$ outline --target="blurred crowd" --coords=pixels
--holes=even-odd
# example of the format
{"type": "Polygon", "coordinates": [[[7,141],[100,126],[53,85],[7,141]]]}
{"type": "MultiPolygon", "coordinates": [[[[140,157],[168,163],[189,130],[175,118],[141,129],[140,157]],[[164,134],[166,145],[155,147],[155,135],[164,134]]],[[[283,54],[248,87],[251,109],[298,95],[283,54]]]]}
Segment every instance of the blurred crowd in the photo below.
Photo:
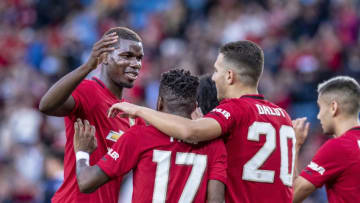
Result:
{"type": "MultiPolygon", "coordinates": [[[[328,138],[322,135],[316,116],[318,111],[316,103],[317,95],[316,91],[318,83],[334,75],[350,75],[360,80],[360,1],[354,0],[184,0],[18,0],[0,0],[0,202],[8,203],[39,202],[49,202],[53,192],[61,185],[63,173],[63,159],[65,136],[63,119],[43,115],[37,109],[41,97],[54,82],[86,61],[93,45],[107,29],[117,26],[127,26],[140,34],[143,40],[145,56],[140,76],[135,87],[126,91],[126,98],[132,102],[154,108],[156,100],[160,73],[175,67],[189,69],[192,73],[200,75],[212,72],[219,46],[230,41],[247,39],[257,42],[265,51],[265,69],[259,90],[269,100],[274,102],[287,110],[293,118],[307,116],[311,124],[311,130],[308,140],[302,150],[300,167],[304,167],[321,144],[328,138]]],[[[326,202],[326,194],[320,190],[308,199],[307,202],[326,202]]]]}

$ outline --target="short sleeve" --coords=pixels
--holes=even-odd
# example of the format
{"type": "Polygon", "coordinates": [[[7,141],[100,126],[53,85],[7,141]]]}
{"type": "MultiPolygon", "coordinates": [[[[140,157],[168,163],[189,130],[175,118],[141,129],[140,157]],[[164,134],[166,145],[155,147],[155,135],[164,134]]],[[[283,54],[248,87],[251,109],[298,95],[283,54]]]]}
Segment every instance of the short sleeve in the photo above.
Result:
{"type": "Polygon", "coordinates": [[[302,171],[300,175],[307,180],[317,187],[320,187],[328,182],[332,181],[337,177],[344,171],[347,166],[347,159],[346,150],[344,150],[338,139],[333,139],[326,142],[318,151],[308,166],[302,171]]]}
{"type": "Polygon", "coordinates": [[[222,134],[224,135],[229,133],[232,127],[234,126],[235,122],[235,118],[234,114],[236,113],[233,109],[233,103],[229,102],[225,102],[227,103],[222,103],[210,112],[203,117],[208,118],[212,118],[216,120],[220,125],[222,130],[222,134]]]}
{"type": "Polygon", "coordinates": [[[217,180],[223,182],[226,186],[227,180],[227,171],[226,173],[227,167],[227,152],[224,144],[222,140],[223,139],[218,139],[214,141],[212,148],[213,149],[213,153],[212,153],[214,157],[212,161],[209,166],[209,179],[212,180],[217,180]]]}
{"type": "Polygon", "coordinates": [[[71,94],[75,102],[75,106],[70,114],[71,115],[78,115],[82,112],[85,112],[88,107],[87,107],[89,104],[91,100],[89,102],[88,96],[92,97],[91,92],[93,92],[93,90],[88,90],[92,88],[90,88],[90,82],[86,80],[82,81],[72,93],[73,94],[71,94]]]}
{"type": "Polygon", "coordinates": [[[141,150],[140,148],[141,144],[139,143],[142,139],[137,139],[138,129],[139,128],[135,127],[130,129],[118,139],[116,143],[109,149],[107,154],[102,158],[101,158],[97,164],[110,178],[120,177],[127,173],[134,167],[135,167],[138,160],[140,156],[141,150]]]}

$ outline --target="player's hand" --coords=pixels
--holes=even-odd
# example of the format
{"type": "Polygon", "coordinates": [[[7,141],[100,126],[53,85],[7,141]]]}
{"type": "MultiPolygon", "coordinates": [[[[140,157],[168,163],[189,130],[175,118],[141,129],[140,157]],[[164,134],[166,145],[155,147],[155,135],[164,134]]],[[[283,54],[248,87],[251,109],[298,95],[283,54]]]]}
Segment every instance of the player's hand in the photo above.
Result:
{"type": "Polygon", "coordinates": [[[97,142],[95,136],[95,127],[89,124],[89,123],[86,119],[83,123],[82,120],[78,118],[74,125],[75,132],[74,137],[74,149],[75,153],[79,151],[83,151],[85,152],[92,153],[97,147],[97,142]]]}
{"type": "Polygon", "coordinates": [[[112,51],[116,49],[112,46],[118,41],[118,37],[116,33],[114,32],[103,36],[99,41],[94,44],[88,61],[86,62],[86,66],[90,67],[92,70],[96,68],[99,62],[100,57],[103,53],[107,53],[112,51]]]}
{"type": "Polygon", "coordinates": [[[309,128],[310,124],[311,123],[307,122],[307,118],[305,117],[301,118],[299,118],[292,121],[293,127],[295,132],[296,140],[296,145],[300,147],[303,145],[308,135],[309,128]]]}
{"type": "Polygon", "coordinates": [[[191,117],[194,121],[195,120],[203,117],[203,114],[200,108],[201,107],[198,107],[192,112],[191,117]]]}
{"type": "Polygon", "coordinates": [[[114,118],[116,116],[120,113],[120,116],[123,117],[128,117],[132,118],[136,117],[136,114],[140,107],[140,106],[135,105],[130,103],[125,102],[121,102],[119,103],[113,104],[108,111],[108,117],[114,118]]]}

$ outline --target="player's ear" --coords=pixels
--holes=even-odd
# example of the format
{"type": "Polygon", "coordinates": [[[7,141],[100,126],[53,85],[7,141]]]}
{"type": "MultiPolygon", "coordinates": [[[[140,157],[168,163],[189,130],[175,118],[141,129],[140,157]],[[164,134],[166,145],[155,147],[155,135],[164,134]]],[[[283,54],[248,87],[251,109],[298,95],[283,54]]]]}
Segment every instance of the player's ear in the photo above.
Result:
{"type": "Polygon", "coordinates": [[[163,98],[160,96],[158,96],[157,105],[157,111],[162,111],[163,110],[164,102],[163,98]]]}
{"type": "Polygon", "coordinates": [[[99,65],[101,63],[105,65],[109,64],[108,63],[108,58],[109,54],[105,53],[103,53],[100,55],[99,62],[98,61],[99,65]]]}
{"type": "Polygon", "coordinates": [[[234,84],[235,78],[235,74],[236,74],[232,69],[228,69],[226,72],[226,80],[229,85],[230,85],[234,84]]]}
{"type": "Polygon", "coordinates": [[[340,108],[339,110],[339,105],[337,101],[332,101],[330,105],[330,111],[332,116],[334,117],[339,114],[340,108]]]}

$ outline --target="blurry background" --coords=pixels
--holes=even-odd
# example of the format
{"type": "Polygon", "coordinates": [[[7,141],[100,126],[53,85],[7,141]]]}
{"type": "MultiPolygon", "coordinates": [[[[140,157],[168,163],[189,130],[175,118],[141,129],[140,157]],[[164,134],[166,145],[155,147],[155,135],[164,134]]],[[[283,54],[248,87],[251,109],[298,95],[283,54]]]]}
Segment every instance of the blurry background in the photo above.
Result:
{"type": "MultiPolygon", "coordinates": [[[[247,39],[257,42],[265,51],[265,69],[259,91],[269,100],[288,110],[293,118],[307,116],[311,122],[311,132],[301,154],[301,167],[305,166],[318,148],[327,138],[321,134],[321,129],[317,120],[316,89],[318,83],[332,76],[343,74],[360,78],[360,37],[359,33],[360,13],[360,1],[354,0],[173,0],[7,0],[0,0],[0,202],[11,203],[36,202],[48,202],[54,192],[62,183],[62,163],[65,139],[63,119],[43,115],[37,109],[41,97],[52,84],[65,74],[82,64],[87,58],[92,46],[107,29],[116,26],[127,26],[139,33],[143,39],[145,55],[141,75],[133,89],[126,91],[126,96],[130,101],[154,108],[157,96],[158,81],[160,73],[174,67],[186,68],[199,75],[212,72],[214,62],[220,45],[228,41],[247,39]]],[[[326,202],[325,191],[318,191],[306,202],[326,202]]]]}

